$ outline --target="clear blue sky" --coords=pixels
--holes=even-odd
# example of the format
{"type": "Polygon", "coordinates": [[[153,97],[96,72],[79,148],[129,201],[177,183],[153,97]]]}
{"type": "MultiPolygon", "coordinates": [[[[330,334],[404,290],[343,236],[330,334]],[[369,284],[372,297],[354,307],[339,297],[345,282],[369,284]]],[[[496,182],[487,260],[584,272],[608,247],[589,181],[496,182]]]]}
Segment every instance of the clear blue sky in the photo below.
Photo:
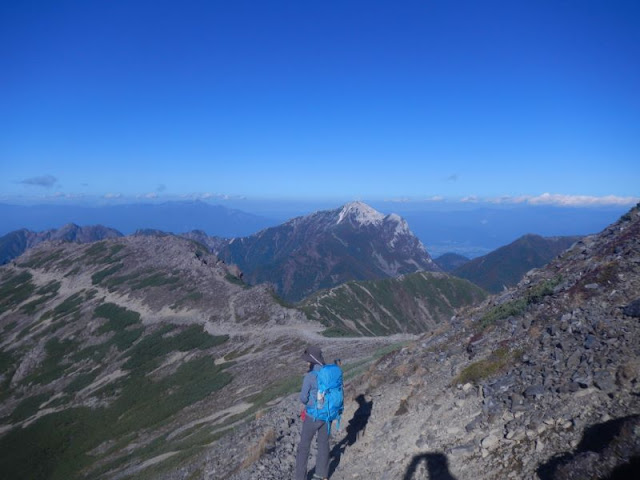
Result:
{"type": "Polygon", "coordinates": [[[174,198],[183,195],[355,199],[499,197],[549,198],[636,197],[640,195],[640,6],[638,0],[406,1],[241,1],[82,0],[74,1],[3,0],[0,6],[0,201],[61,196],[174,198]]]}

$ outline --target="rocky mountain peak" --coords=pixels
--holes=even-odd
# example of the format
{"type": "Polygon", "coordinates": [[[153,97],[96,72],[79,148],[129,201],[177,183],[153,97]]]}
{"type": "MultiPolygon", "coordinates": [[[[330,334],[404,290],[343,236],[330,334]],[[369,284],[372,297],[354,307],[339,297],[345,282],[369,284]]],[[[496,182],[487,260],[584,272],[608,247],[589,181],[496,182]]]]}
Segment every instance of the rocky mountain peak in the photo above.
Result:
{"type": "Polygon", "coordinates": [[[337,223],[338,224],[342,223],[347,220],[360,225],[377,225],[381,224],[385,217],[384,215],[361,201],[356,201],[345,204],[340,212],[337,223]]]}
{"type": "Polygon", "coordinates": [[[295,218],[278,227],[271,227],[251,236],[227,243],[218,253],[225,262],[236,264],[245,275],[244,279],[251,284],[268,282],[274,284],[278,293],[290,301],[299,301],[304,297],[321,289],[329,288],[351,280],[369,280],[393,277],[418,271],[439,271],[419,239],[412,234],[405,220],[396,214],[384,215],[363,202],[356,201],[349,203],[338,209],[316,212],[310,215],[295,218]]]}

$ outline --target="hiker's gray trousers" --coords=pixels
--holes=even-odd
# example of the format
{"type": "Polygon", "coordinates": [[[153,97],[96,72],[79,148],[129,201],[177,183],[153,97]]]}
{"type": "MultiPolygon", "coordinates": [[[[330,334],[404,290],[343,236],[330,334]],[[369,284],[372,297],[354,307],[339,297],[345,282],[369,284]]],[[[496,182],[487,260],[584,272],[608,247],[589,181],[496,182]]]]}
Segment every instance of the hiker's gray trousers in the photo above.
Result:
{"type": "Polygon", "coordinates": [[[307,467],[311,444],[313,437],[317,434],[317,448],[316,467],[315,474],[323,478],[328,477],[329,459],[329,434],[327,426],[324,421],[315,421],[308,415],[303,423],[300,441],[298,448],[296,459],[295,480],[306,480],[307,476],[307,467]]]}

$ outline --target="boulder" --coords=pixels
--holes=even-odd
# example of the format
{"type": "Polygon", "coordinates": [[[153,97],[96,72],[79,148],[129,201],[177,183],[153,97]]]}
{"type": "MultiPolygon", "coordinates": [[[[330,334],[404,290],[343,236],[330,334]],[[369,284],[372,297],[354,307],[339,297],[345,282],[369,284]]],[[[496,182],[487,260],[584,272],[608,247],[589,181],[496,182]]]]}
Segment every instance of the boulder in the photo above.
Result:
{"type": "Polygon", "coordinates": [[[625,307],[624,306],[623,312],[625,315],[637,318],[640,318],[640,298],[639,298],[629,304],[625,307]]]}

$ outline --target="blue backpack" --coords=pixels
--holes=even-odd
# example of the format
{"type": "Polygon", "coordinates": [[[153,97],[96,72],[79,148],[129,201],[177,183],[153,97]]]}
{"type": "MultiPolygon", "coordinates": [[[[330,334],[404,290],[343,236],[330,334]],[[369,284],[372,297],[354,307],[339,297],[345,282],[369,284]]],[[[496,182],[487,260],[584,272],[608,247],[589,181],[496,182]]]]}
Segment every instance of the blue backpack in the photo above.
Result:
{"type": "Polygon", "coordinates": [[[316,375],[317,383],[317,395],[315,401],[312,406],[306,406],[307,413],[317,420],[325,421],[330,432],[331,421],[337,420],[337,427],[339,430],[340,421],[344,406],[343,385],[343,376],[341,368],[333,363],[329,365],[325,365],[318,371],[311,372],[316,375]]]}

